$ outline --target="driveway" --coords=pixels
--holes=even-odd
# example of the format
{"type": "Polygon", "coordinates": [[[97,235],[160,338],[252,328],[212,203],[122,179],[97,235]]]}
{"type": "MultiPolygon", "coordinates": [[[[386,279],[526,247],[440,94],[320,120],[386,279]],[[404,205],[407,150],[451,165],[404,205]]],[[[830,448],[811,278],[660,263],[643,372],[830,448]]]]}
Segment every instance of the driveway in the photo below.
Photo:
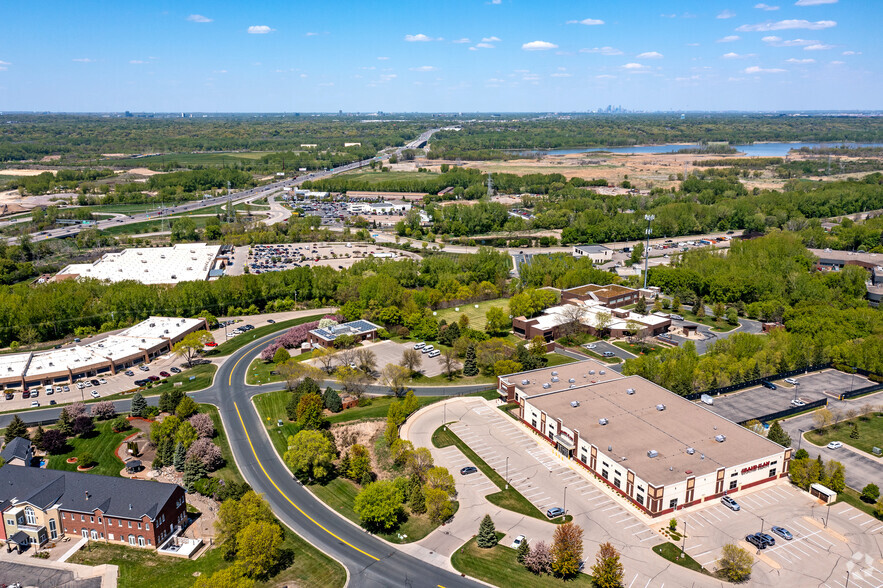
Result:
{"type": "MultiPolygon", "coordinates": [[[[702,334],[702,339],[689,339],[696,344],[697,354],[701,355],[705,353],[709,345],[720,339],[725,339],[738,332],[743,332],[751,334],[757,334],[762,333],[762,323],[751,319],[741,318],[739,320],[740,326],[728,332],[713,332],[709,326],[691,321],[672,319],[672,327],[682,327],[685,325],[698,325],[698,333],[702,334]]],[[[672,339],[681,345],[688,340],[687,338],[672,334],[672,339]]]]}

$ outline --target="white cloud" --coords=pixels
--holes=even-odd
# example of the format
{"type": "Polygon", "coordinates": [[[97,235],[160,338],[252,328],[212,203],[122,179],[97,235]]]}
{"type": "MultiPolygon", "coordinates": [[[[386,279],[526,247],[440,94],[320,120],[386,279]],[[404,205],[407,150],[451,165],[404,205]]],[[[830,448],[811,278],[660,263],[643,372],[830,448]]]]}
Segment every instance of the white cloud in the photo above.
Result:
{"type": "Polygon", "coordinates": [[[414,67],[410,68],[411,71],[420,72],[429,72],[434,71],[437,69],[435,66],[425,65],[423,66],[414,67]]]}
{"type": "Polygon", "coordinates": [[[786,63],[801,64],[808,64],[815,63],[815,59],[813,59],[809,58],[805,59],[790,58],[786,60],[786,63]]]}
{"type": "Polygon", "coordinates": [[[250,34],[268,34],[276,30],[266,25],[253,25],[248,27],[247,32],[250,34]]]}
{"type": "Polygon", "coordinates": [[[842,51],[842,55],[847,56],[861,55],[863,53],[850,50],[848,50],[843,52],[842,51]]]}
{"type": "MultiPolygon", "coordinates": [[[[496,46],[490,43],[483,42],[476,44],[475,48],[492,49],[496,46]]],[[[474,48],[469,48],[472,49],[474,48]]]]}
{"type": "Polygon", "coordinates": [[[736,16],[736,14],[731,11],[727,9],[725,9],[715,17],[718,19],[728,19],[732,18],[736,16]]]}
{"type": "Polygon", "coordinates": [[[638,70],[643,69],[647,66],[637,63],[631,62],[633,63],[628,63],[622,66],[623,69],[632,70],[638,70]]]}
{"type": "Polygon", "coordinates": [[[485,37],[481,39],[482,44],[483,43],[492,43],[499,42],[502,40],[501,39],[495,36],[490,36],[492,37],[485,37]]]}
{"type": "Polygon", "coordinates": [[[777,73],[782,73],[786,71],[786,70],[778,68],[762,68],[758,66],[750,66],[744,70],[744,73],[749,74],[777,73]]]}
{"type": "Polygon", "coordinates": [[[647,52],[641,53],[636,56],[639,59],[660,59],[664,57],[661,53],[654,51],[647,52]]]}
{"type": "Polygon", "coordinates": [[[389,60],[389,57],[383,56],[377,57],[378,60],[384,61],[389,60]]]}
{"type": "Polygon", "coordinates": [[[759,3],[754,6],[754,8],[766,11],[774,11],[779,10],[780,6],[774,6],[768,5],[764,3],[759,3]]]}
{"type": "Polygon", "coordinates": [[[660,17],[663,18],[676,18],[677,15],[673,13],[671,14],[660,14],[660,17]]]}
{"type": "Polygon", "coordinates": [[[737,35],[729,35],[717,40],[716,42],[721,43],[723,43],[734,42],[740,39],[741,37],[737,35]]]}
{"type": "Polygon", "coordinates": [[[381,74],[380,78],[382,82],[383,81],[390,81],[396,78],[397,78],[397,74],[381,74]]]}
{"type": "Polygon", "coordinates": [[[833,4],[838,2],[838,0],[798,0],[795,2],[795,6],[812,6],[828,4],[833,4]]]}
{"type": "Polygon", "coordinates": [[[760,32],[780,30],[798,29],[819,30],[835,27],[837,25],[836,21],[826,20],[812,22],[804,19],[788,19],[790,20],[772,21],[750,25],[742,25],[735,30],[741,32],[760,32]]]}
{"type": "Polygon", "coordinates": [[[614,79],[616,76],[608,74],[603,74],[595,76],[598,79],[614,79]]]}
{"type": "Polygon", "coordinates": [[[318,36],[320,34],[317,32],[309,32],[305,33],[305,36],[310,37],[314,36],[318,36]]]}
{"type": "Polygon", "coordinates": [[[784,40],[776,36],[767,36],[762,38],[762,41],[772,46],[779,47],[790,47],[814,45],[820,42],[816,40],[808,40],[799,38],[790,40],[784,40]]]}
{"type": "Polygon", "coordinates": [[[686,46],[695,47],[701,46],[700,45],[700,43],[687,43],[686,46]]]}
{"type": "Polygon", "coordinates": [[[90,58],[75,58],[71,61],[82,63],[91,63],[96,61],[90,58]]]}
{"type": "Polygon", "coordinates": [[[845,62],[837,60],[830,62],[830,65],[841,65],[845,64],[845,62]]]}
{"type": "Polygon", "coordinates": [[[551,74],[550,77],[559,78],[568,78],[573,76],[569,73],[561,72],[558,72],[551,74]]]}
{"type": "Polygon", "coordinates": [[[602,20],[598,19],[587,18],[582,20],[573,20],[567,21],[567,24],[580,24],[588,26],[593,26],[602,25],[606,23],[602,20]]]}
{"type": "Polygon", "coordinates": [[[141,60],[130,60],[129,63],[132,64],[143,64],[148,63],[148,62],[141,60]]]}
{"type": "Polygon", "coordinates": [[[558,48],[558,45],[545,41],[538,41],[527,42],[522,45],[522,49],[528,51],[538,51],[556,49],[558,48]]]}
{"type": "Polygon", "coordinates": [[[747,54],[739,54],[734,52],[730,52],[720,56],[724,59],[741,59],[745,58],[756,57],[757,55],[753,53],[747,54]]]}
{"type": "Polygon", "coordinates": [[[502,0],[491,0],[490,4],[494,5],[498,5],[502,3],[502,0]]]}
{"type": "Polygon", "coordinates": [[[824,50],[828,50],[833,48],[835,46],[821,43],[817,43],[810,45],[804,47],[804,50],[809,51],[824,50]]]}
{"type": "Polygon", "coordinates": [[[0,71],[6,71],[8,68],[8,66],[13,65],[9,62],[8,62],[0,60],[0,71]]]}
{"type": "Polygon", "coordinates": [[[298,75],[300,76],[298,77],[303,78],[307,78],[308,76],[308,74],[302,73],[298,75]]]}
{"type": "Polygon", "coordinates": [[[204,16],[199,14],[191,14],[185,19],[188,21],[198,23],[209,23],[213,22],[213,19],[204,16]]]}
{"type": "Polygon", "coordinates": [[[214,70],[213,73],[216,74],[225,74],[229,72],[226,70],[214,70]]]}
{"type": "Polygon", "coordinates": [[[421,34],[411,35],[409,34],[405,35],[404,40],[408,42],[427,42],[437,40],[424,34],[420,33],[421,34]]]}
{"type": "Polygon", "coordinates": [[[459,39],[453,40],[452,43],[459,44],[467,44],[472,42],[469,38],[461,38],[459,39]]]}
{"type": "Polygon", "coordinates": [[[318,86],[323,87],[327,87],[334,86],[334,83],[332,82],[324,82],[326,83],[322,83],[318,84],[318,86]]]}
{"type": "Polygon", "coordinates": [[[578,51],[581,53],[596,53],[601,54],[607,56],[613,56],[622,55],[624,51],[608,46],[602,47],[597,47],[590,49],[585,48],[578,51]]]}

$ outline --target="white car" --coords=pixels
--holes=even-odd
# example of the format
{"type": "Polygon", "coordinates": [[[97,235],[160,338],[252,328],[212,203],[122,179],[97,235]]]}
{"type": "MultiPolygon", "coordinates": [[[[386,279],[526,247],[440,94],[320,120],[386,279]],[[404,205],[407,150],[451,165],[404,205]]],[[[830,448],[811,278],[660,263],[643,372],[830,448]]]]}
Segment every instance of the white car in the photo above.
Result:
{"type": "Polygon", "coordinates": [[[784,381],[789,384],[794,385],[799,385],[799,383],[796,379],[792,378],[785,378],[784,381]]]}
{"type": "Polygon", "coordinates": [[[53,392],[53,387],[51,386],[46,386],[44,390],[46,393],[47,394],[52,394],[53,392]]]}
{"type": "Polygon", "coordinates": [[[76,385],[77,388],[82,390],[83,389],[85,388],[85,384],[81,382],[78,382],[76,385]]]}
{"type": "Polygon", "coordinates": [[[100,396],[99,392],[96,390],[92,390],[90,393],[90,395],[94,398],[99,398],[100,396]]]}
{"type": "Polygon", "coordinates": [[[425,345],[421,350],[422,353],[428,353],[432,351],[433,351],[434,347],[433,345],[425,345]]]}
{"type": "Polygon", "coordinates": [[[39,407],[40,405],[38,401],[32,401],[30,405],[31,408],[39,407]]]}
{"type": "Polygon", "coordinates": [[[107,382],[106,379],[102,378],[99,378],[99,383],[103,385],[108,383],[107,382]]]}
{"type": "Polygon", "coordinates": [[[57,386],[54,388],[54,392],[57,393],[62,393],[63,389],[61,386],[57,386]]]}
{"type": "Polygon", "coordinates": [[[597,345],[593,343],[589,343],[589,344],[584,345],[585,348],[591,350],[596,349],[597,347],[597,345]]]}
{"type": "Polygon", "coordinates": [[[843,444],[841,443],[843,442],[835,441],[831,441],[827,446],[828,449],[832,449],[832,450],[841,448],[843,444]]]}
{"type": "Polygon", "coordinates": [[[790,404],[795,407],[800,407],[805,406],[805,402],[802,401],[798,399],[794,399],[792,400],[791,400],[790,404]]]}
{"type": "Polygon", "coordinates": [[[520,547],[520,545],[526,540],[525,535],[521,534],[516,537],[512,543],[511,546],[512,549],[516,549],[520,547]]]}
{"type": "Polygon", "coordinates": [[[425,342],[421,342],[414,345],[414,349],[417,350],[421,349],[426,346],[425,342]]]}

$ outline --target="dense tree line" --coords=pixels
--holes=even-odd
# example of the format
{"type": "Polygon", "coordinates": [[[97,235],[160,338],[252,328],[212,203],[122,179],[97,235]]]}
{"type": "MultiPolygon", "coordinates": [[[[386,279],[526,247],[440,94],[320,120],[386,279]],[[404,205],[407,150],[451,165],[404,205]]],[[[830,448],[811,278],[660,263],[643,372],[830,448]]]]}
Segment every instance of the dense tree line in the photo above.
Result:
{"type": "Polygon", "coordinates": [[[109,170],[84,169],[86,170],[60,170],[55,174],[49,171],[43,172],[34,176],[27,176],[17,177],[7,182],[6,189],[16,189],[24,195],[34,195],[45,194],[53,191],[68,190],[76,190],[83,182],[89,182],[113,176],[114,172],[109,170]]]}

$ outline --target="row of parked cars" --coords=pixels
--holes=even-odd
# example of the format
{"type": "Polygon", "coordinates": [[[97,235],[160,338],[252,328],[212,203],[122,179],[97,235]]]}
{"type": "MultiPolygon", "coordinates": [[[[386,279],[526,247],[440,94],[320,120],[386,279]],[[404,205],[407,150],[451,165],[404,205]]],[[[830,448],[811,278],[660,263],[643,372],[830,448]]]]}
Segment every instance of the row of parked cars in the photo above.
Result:
{"type": "Polygon", "coordinates": [[[414,350],[420,350],[422,354],[427,354],[431,358],[437,357],[441,354],[441,350],[435,349],[433,345],[428,345],[424,342],[421,342],[414,345],[414,350]]]}
{"type": "MultiPolygon", "coordinates": [[[[775,539],[767,533],[760,532],[746,536],[745,540],[749,543],[753,545],[758,549],[764,549],[768,546],[775,546],[775,539]]],[[[734,499],[728,496],[724,496],[720,499],[722,504],[734,511],[740,511],[741,507],[734,499]]],[[[793,535],[785,528],[778,526],[773,526],[770,530],[777,535],[784,539],[789,540],[793,539],[793,535]]]]}
{"type": "Polygon", "coordinates": [[[233,337],[251,330],[255,328],[253,325],[248,324],[244,324],[229,332],[227,337],[233,337]]]}

